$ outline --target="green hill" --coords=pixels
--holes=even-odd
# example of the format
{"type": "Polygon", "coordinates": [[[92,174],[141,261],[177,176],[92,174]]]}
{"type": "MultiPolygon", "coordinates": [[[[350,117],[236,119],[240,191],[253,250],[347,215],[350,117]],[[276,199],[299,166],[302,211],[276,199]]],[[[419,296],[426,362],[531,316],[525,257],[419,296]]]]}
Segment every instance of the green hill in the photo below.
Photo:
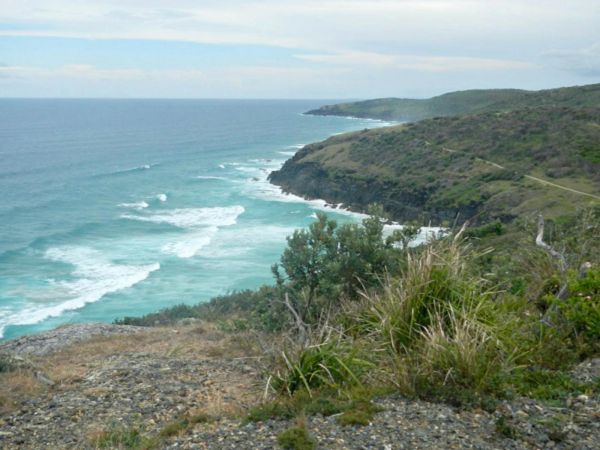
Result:
{"type": "Polygon", "coordinates": [[[417,220],[438,223],[455,220],[456,216],[482,223],[492,220],[508,221],[523,214],[539,212],[550,218],[568,215],[579,207],[600,202],[600,108],[574,108],[545,106],[500,113],[490,112],[473,115],[435,118],[393,127],[362,131],[338,136],[304,147],[278,171],[271,174],[271,181],[288,191],[311,198],[322,198],[332,203],[342,203],[351,208],[363,211],[369,203],[381,203],[391,217],[398,220],[417,220]]]}
{"type": "Polygon", "coordinates": [[[526,107],[600,107],[600,84],[588,85],[536,91],[508,89],[472,90],[453,92],[427,99],[411,99],[389,98],[378,99],[324,106],[306,113],[313,115],[327,115],[346,116],[401,121],[415,121],[438,116],[448,116],[479,113],[493,111],[508,111],[526,107]]]}

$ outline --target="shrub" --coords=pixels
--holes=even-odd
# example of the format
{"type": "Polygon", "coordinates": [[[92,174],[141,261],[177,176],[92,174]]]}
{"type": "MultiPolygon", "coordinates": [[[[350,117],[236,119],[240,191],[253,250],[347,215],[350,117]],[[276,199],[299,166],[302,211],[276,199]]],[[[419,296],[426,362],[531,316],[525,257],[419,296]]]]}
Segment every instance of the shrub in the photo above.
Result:
{"type": "Polygon", "coordinates": [[[370,401],[360,400],[352,402],[349,408],[336,418],[337,422],[341,425],[346,426],[351,426],[356,425],[365,426],[369,425],[373,418],[375,413],[383,411],[383,409],[370,401]]]}
{"type": "Polygon", "coordinates": [[[313,450],[316,446],[316,442],[314,438],[310,436],[305,426],[301,425],[289,428],[278,435],[277,440],[279,444],[283,449],[296,450],[313,450]]]}
{"type": "Polygon", "coordinates": [[[555,301],[564,317],[569,322],[573,328],[575,333],[584,335],[588,340],[596,340],[600,339],[600,270],[589,270],[587,274],[581,278],[575,278],[573,275],[568,289],[571,295],[563,302],[559,301],[555,301]]]}

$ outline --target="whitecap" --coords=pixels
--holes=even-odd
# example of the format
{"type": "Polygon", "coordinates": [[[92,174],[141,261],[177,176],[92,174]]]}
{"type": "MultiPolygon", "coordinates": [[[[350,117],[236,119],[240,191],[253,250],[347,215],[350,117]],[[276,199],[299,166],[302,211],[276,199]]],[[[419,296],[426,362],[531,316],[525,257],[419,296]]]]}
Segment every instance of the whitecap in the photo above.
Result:
{"type": "Polygon", "coordinates": [[[147,202],[143,201],[139,201],[141,202],[128,203],[124,203],[118,204],[119,207],[128,208],[139,210],[145,209],[149,206],[147,202]]]}
{"type": "Polygon", "coordinates": [[[163,193],[159,193],[161,194],[156,195],[156,197],[159,201],[164,202],[168,201],[167,200],[167,195],[163,193]]]}
{"type": "Polygon", "coordinates": [[[54,261],[66,263],[72,265],[74,269],[71,274],[75,279],[67,281],[47,280],[52,291],[52,298],[63,300],[56,303],[44,306],[40,306],[32,302],[17,312],[3,313],[0,317],[0,338],[8,325],[30,325],[38,323],[46,319],[59,316],[67,311],[79,309],[90,303],[96,302],[106,295],[131,287],[146,279],[151,273],[160,269],[160,264],[134,265],[116,264],[107,259],[101,252],[87,247],[67,246],[50,248],[45,252],[45,258],[54,261]]]}
{"type": "Polygon", "coordinates": [[[115,175],[126,174],[131,172],[142,171],[148,170],[157,165],[158,164],[143,164],[141,165],[127,168],[123,169],[119,169],[104,175],[115,175]]]}
{"type": "Polygon", "coordinates": [[[211,226],[213,227],[208,227],[199,232],[191,233],[174,242],[165,244],[161,249],[163,253],[175,255],[181,258],[190,258],[199,254],[201,250],[208,246],[219,229],[217,226],[211,226]]]}
{"type": "Polygon", "coordinates": [[[153,214],[145,215],[139,215],[123,214],[121,217],[126,219],[157,223],[166,223],[181,228],[193,228],[207,226],[226,226],[235,224],[239,215],[241,215],[245,210],[242,206],[236,205],[237,206],[222,207],[186,208],[167,210],[153,214]]]}
{"type": "Polygon", "coordinates": [[[279,251],[281,242],[285,242],[285,238],[293,233],[298,228],[291,226],[270,225],[264,224],[245,224],[246,226],[233,229],[226,228],[219,230],[219,239],[214,239],[210,246],[202,249],[198,254],[200,257],[213,260],[214,263],[220,263],[224,261],[233,261],[236,265],[240,263],[247,264],[253,264],[252,259],[248,260],[242,257],[245,255],[252,252],[256,249],[263,251],[272,245],[276,245],[279,251]]]}
{"type": "Polygon", "coordinates": [[[228,178],[219,176],[205,176],[202,175],[194,177],[197,179],[208,180],[217,180],[228,181],[228,178]]]}
{"type": "Polygon", "coordinates": [[[348,210],[339,205],[330,205],[325,201],[321,199],[308,200],[299,196],[288,193],[284,193],[280,187],[269,182],[268,179],[269,174],[274,170],[281,168],[284,162],[278,161],[276,167],[270,167],[269,169],[254,167],[238,167],[237,170],[255,175],[245,184],[245,194],[250,197],[270,201],[275,201],[289,203],[304,203],[314,209],[329,212],[334,212],[338,214],[348,215],[361,220],[369,215],[348,210]]]}
{"type": "Polygon", "coordinates": [[[293,156],[297,153],[294,151],[280,151],[277,153],[287,156],[293,156]]]}

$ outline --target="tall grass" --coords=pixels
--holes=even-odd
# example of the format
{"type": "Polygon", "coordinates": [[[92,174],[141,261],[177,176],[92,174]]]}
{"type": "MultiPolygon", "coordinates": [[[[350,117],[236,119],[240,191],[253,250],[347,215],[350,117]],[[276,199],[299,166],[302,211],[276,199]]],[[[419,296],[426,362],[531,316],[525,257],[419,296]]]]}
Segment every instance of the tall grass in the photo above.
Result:
{"type": "Polygon", "coordinates": [[[578,303],[574,306],[567,302],[558,310],[563,316],[553,324],[544,323],[544,310],[525,296],[503,291],[473,271],[473,259],[479,257],[457,236],[440,240],[420,249],[406,251],[404,264],[398,273],[388,274],[380,288],[363,292],[359,300],[342,300],[338,310],[332,312],[330,320],[336,327],[336,334],[309,345],[284,352],[279,370],[274,378],[279,389],[292,395],[299,390],[311,391],[317,388],[342,388],[375,379],[387,381],[403,393],[461,404],[483,401],[523,391],[515,382],[523,370],[561,370],[578,357],[573,345],[596,329],[596,319],[598,283],[590,272],[585,280],[591,287],[579,283],[573,291],[578,303]],[[572,325],[563,327],[565,321],[572,325]]]}
{"type": "Polygon", "coordinates": [[[290,395],[303,388],[311,395],[314,388],[338,389],[349,386],[360,385],[363,374],[374,366],[366,357],[360,347],[354,343],[338,330],[327,330],[327,332],[313,336],[307,345],[289,345],[286,349],[282,350],[279,365],[280,369],[275,372],[272,378],[272,387],[277,391],[286,392],[290,395]]]}

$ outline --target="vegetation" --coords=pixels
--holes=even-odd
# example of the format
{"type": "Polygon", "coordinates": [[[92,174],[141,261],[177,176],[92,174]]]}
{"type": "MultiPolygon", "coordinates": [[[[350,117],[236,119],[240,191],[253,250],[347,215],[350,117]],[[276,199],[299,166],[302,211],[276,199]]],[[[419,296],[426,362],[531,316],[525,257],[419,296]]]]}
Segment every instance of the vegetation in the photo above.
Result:
{"type": "MultiPolygon", "coordinates": [[[[498,401],[520,395],[555,404],[576,395],[600,396],[599,382],[575,382],[568,372],[583,359],[600,356],[600,85],[545,91],[474,91],[450,94],[426,101],[383,100],[323,109],[316,113],[356,114],[352,108],[380,117],[398,118],[411,108],[411,115],[447,115],[411,124],[347,134],[304,147],[270,179],[288,190],[363,210],[372,203],[380,204],[362,224],[339,225],[321,213],[309,229],[294,232],[278,264],[273,265],[274,285],[218,297],[203,305],[179,306],[140,318],[124,318],[120,323],[147,325],[171,323],[191,316],[216,321],[226,330],[251,331],[269,342],[265,392],[269,398],[249,411],[247,421],[261,421],[279,417],[299,419],[298,425],[279,435],[279,444],[285,448],[313,448],[302,418],[313,414],[334,415],[341,425],[366,426],[378,410],[377,397],[391,392],[464,407],[477,406],[493,411],[498,401]],[[447,235],[415,248],[408,245],[418,232],[418,226],[406,227],[383,239],[384,215],[403,222],[454,224],[447,235]],[[546,219],[541,228],[540,214],[546,219]]],[[[501,416],[495,425],[500,436],[515,437],[517,432],[509,417],[501,416]]],[[[561,428],[554,424],[539,424],[554,433],[559,440],[561,428]]]]}
{"type": "Polygon", "coordinates": [[[310,436],[304,424],[299,424],[298,426],[292,427],[279,434],[277,438],[278,443],[283,449],[298,450],[313,450],[316,446],[316,440],[310,436]]]}
{"type": "MultiPolygon", "coordinates": [[[[533,242],[534,229],[528,242],[521,243],[520,254],[490,274],[489,256],[494,252],[479,244],[481,240],[489,242],[505,237],[503,225],[489,224],[469,231],[465,228],[415,249],[399,243],[399,234],[385,241],[382,236],[382,218],[376,215],[365,220],[362,225],[339,225],[322,214],[309,229],[297,232],[288,239],[288,246],[275,273],[277,286],[260,288],[245,298],[242,292],[214,300],[208,311],[227,311],[213,317],[219,320],[241,313],[262,319],[244,324],[261,333],[283,335],[271,354],[267,385],[272,398],[250,410],[247,421],[301,417],[314,414],[337,415],[335,420],[344,425],[367,425],[378,410],[374,398],[392,392],[469,407],[475,405],[492,410],[497,401],[521,394],[549,402],[564,401],[565,397],[582,394],[600,395],[600,384],[575,382],[568,375],[568,370],[582,359],[600,354],[598,326],[600,319],[600,271],[597,258],[600,248],[598,211],[582,212],[577,219],[561,223],[549,222],[545,239],[563,252],[566,268],[533,242]],[[355,278],[339,276],[339,266],[351,272],[355,278]],[[360,264],[343,264],[351,254],[360,264]],[[584,259],[585,270],[574,270],[584,259]],[[257,315],[248,299],[256,301],[257,315]],[[558,295],[565,285],[566,295],[558,295]],[[520,283],[513,283],[517,273],[520,283]]],[[[301,430],[295,428],[283,437],[287,445],[303,440],[301,430]]],[[[497,425],[499,433],[511,435],[511,426],[500,419],[497,425]]],[[[176,433],[181,427],[176,423],[173,427],[176,433]]],[[[163,317],[172,316],[165,310],[163,317]]]]}
{"type": "Polygon", "coordinates": [[[306,113],[315,115],[330,115],[360,117],[402,121],[415,121],[438,116],[446,116],[470,114],[492,111],[507,111],[525,107],[558,106],[579,107],[600,105],[600,83],[591,85],[571,87],[538,91],[528,91],[513,89],[501,89],[473,90],[453,92],[428,99],[409,99],[387,98],[331,105],[324,106],[306,113]]]}
{"type": "Polygon", "coordinates": [[[100,431],[92,435],[90,440],[92,445],[96,448],[143,450],[152,450],[164,447],[164,441],[170,437],[180,434],[197,424],[211,422],[214,418],[205,414],[195,414],[197,415],[184,416],[167,424],[159,430],[157,434],[151,435],[144,428],[136,426],[129,426],[115,425],[106,430],[100,431]]]}
{"type": "Polygon", "coordinates": [[[156,447],[156,443],[152,440],[143,436],[142,431],[136,427],[124,427],[114,426],[108,430],[97,433],[92,439],[92,444],[96,448],[105,449],[129,449],[142,450],[151,449],[156,447]]]}
{"type": "Polygon", "coordinates": [[[284,164],[282,169],[271,174],[271,181],[289,191],[312,198],[322,198],[332,203],[342,203],[359,211],[374,203],[381,204],[390,217],[404,223],[412,219],[424,223],[450,223],[469,219],[475,224],[504,223],[541,212],[547,219],[573,215],[577,209],[600,203],[600,165],[597,160],[600,155],[600,108],[578,109],[558,107],[524,109],[503,113],[483,113],[475,115],[429,119],[417,123],[344,134],[305,147],[284,164]]]}

